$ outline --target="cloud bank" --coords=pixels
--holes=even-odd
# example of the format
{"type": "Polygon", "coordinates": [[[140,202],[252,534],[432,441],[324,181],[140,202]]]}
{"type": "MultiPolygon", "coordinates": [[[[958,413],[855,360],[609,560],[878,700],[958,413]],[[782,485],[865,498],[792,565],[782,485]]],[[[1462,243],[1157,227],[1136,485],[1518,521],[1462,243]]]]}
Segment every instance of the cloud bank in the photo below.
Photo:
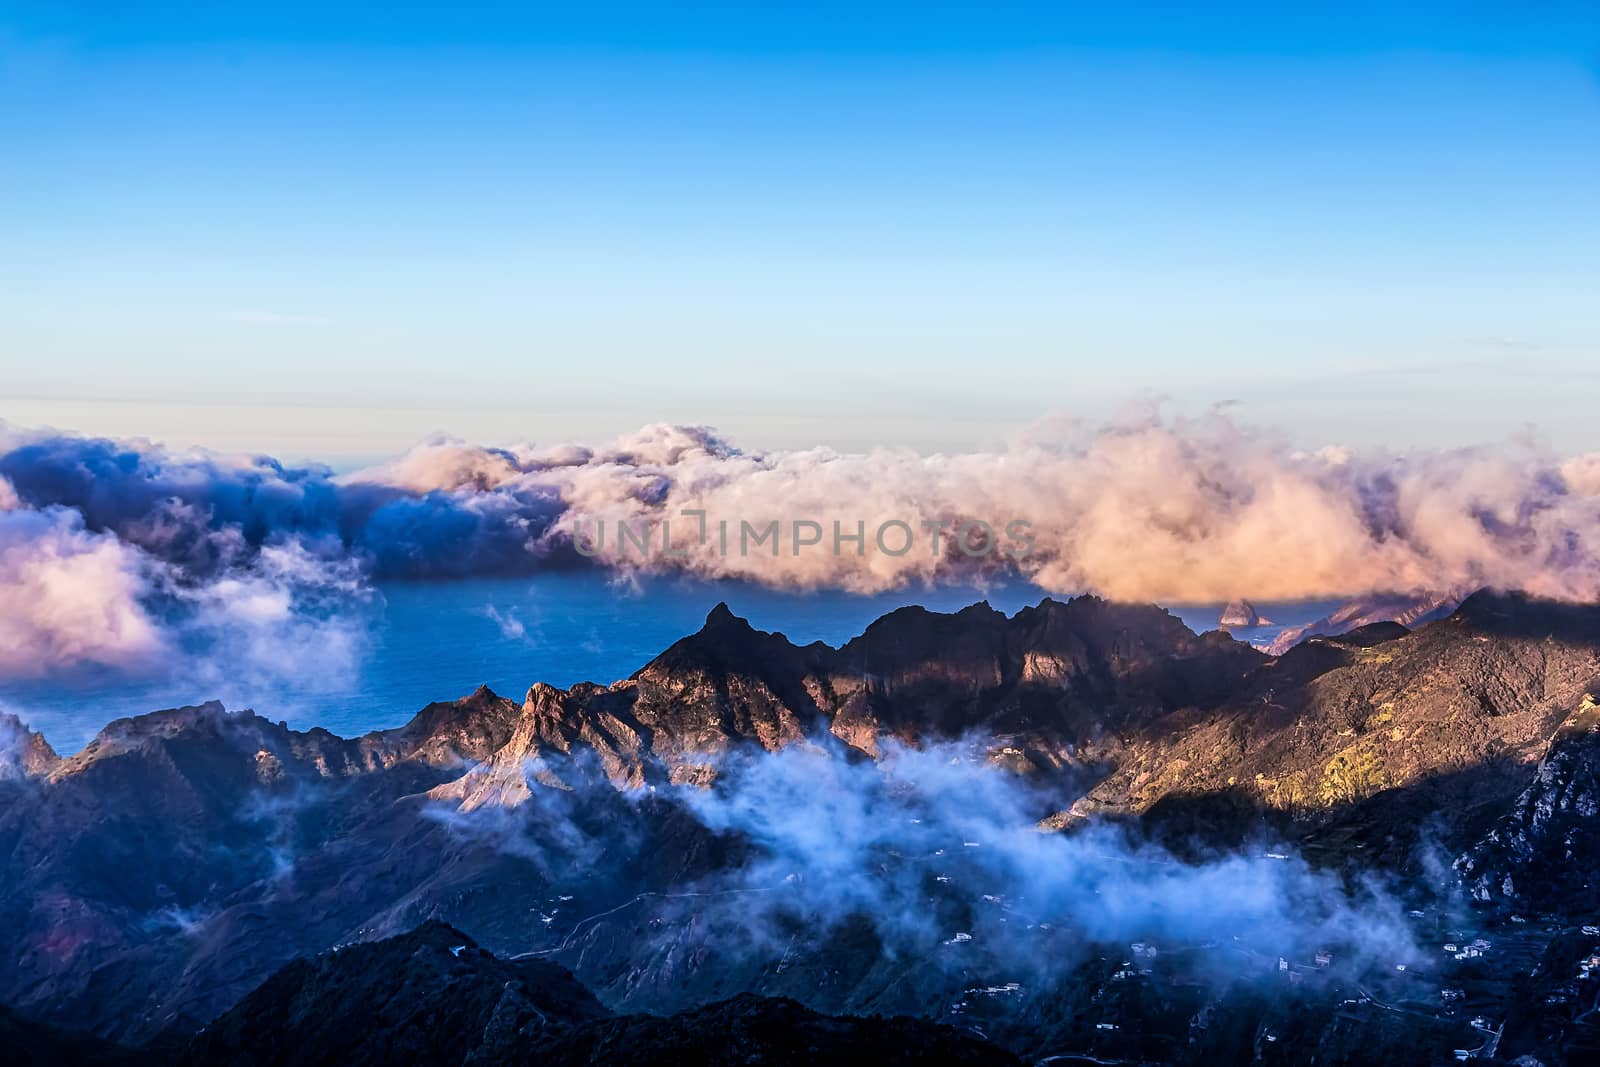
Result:
{"type": "Polygon", "coordinates": [[[23,608],[7,620],[0,672],[14,675],[77,662],[120,667],[161,657],[196,628],[229,634],[269,655],[274,632],[313,634],[338,614],[332,602],[385,578],[449,578],[597,566],[624,574],[677,573],[794,588],[874,592],[921,583],[1019,576],[1053,593],[1095,592],[1115,599],[1158,602],[1269,601],[1492,586],[1575,600],[1600,597],[1600,454],[1561,458],[1528,445],[1401,454],[1301,450],[1221,416],[1184,421],[1154,415],[1121,423],[1023,434],[1002,451],[927,456],[904,450],[745,452],[704,427],[656,425],[598,448],[576,446],[488,448],[450,441],[429,441],[389,464],[340,477],[321,467],[290,468],[268,457],[175,453],[145,443],[0,431],[0,590],[23,608]],[[976,521],[998,532],[1018,522],[1029,536],[1027,552],[967,553],[951,533],[976,521]],[[781,536],[739,552],[740,525],[762,530],[775,521],[781,536]],[[910,550],[893,530],[886,546],[872,534],[895,522],[916,534],[910,550]],[[791,535],[802,523],[821,543],[797,548],[791,535]],[[616,536],[621,525],[652,545],[644,552],[616,536]],[[835,522],[846,536],[864,529],[863,542],[832,543],[835,522]],[[722,549],[716,530],[731,523],[734,550],[722,549]],[[174,609],[190,630],[173,627],[174,609]]]}
{"type": "Polygon", "coordinates": [[[0,615],[0,675],[15,676],[39,673],[60,662],[85,662],[108,666],[126,666],[162,652],[165,637],[142,604],[152,590],[151,577],[139,552],[109,534],[88,532],[76,512],[58,508],[30,511],[14,507],[0,513],[0,601],[7,607],[0,615]]]}
{"type": "Polygon", "coordinates": [[[803,878],[800,894],[810,917],[832,925],[855,913],[872,915],[887,942],[910,952],[962,932],[999,939],[1042,924],[1065,924],[1096,943],[1154,935],[1181,941],[1262,940],[1261,951],[1308,953],[1314,946],[1339,943],[1363,955],[1404,957],[1412,951],[1401,905],[1371,886],[1352,894],[1331,873],[1314,870],[1284,845],[1258,851],[1221,853],[1203,862],[1186,862],[1122,829],[1099,825],[1075,834],[1041,832],[1035,822],[1056,807],[1021,778],[984,760],[993,742],[978,738],[975,743],[932,744],[921,749],[890,743],[878,761],[852,761],[803,745],[728,760],[712,789],[677,788],[677,795],[711,830],[742,833],[757,846],[757,857],[740,872],[743,886],[759,889],[803,878]],[[935,884],[948,886],[972,906],[956,928],[927,902],[935,884]]]}
{"type": "Polygon", "coordinates": [[[296,679],[314,688],[322,678],[348,669],[363,642],[363,628],[351,610],[369,596],[367,570],[332,536],[298,528],[293,475],[266,461],[230,464],[207,458],[179,459],[153,448],[58,436],[0,438],[0,604],[0,679],[39,678],[69,667],[136,677],[178,672],[202,686],[296,679]]]}

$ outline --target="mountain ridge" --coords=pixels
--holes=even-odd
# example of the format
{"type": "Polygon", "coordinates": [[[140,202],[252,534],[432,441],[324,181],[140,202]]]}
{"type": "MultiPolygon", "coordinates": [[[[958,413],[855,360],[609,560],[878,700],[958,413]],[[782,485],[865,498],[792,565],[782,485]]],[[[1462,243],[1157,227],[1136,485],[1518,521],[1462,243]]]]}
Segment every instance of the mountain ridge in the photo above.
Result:
{"type": "MultiPolygon", "coordinates": [[[[678,787],[714,785],[737,753],[809,752],[845,763],[891,758],[905,746],[969,745],[977,759],[1065,801],[1038,814],[1046,830],[1125,822],[1188,844],[1197,855],[1262,839],[1290,840],[1314,862],[1405,871],[1426,829],[1457,855],[1478,856],[1465,884],[1521,884],[1564,843],[1571,824],[1528,821],[1551,806],[1529,791],[1540,777],[1581,818],[1588,758],[1559,759],[1558,734],[1585,745],[1570,723],[1600,689],[1600,609],[1487,593],[1468,598],[1450,617],[1415,629],[1381,623],[1269,656],[1215,632],[1197,635],[1164,610],[1081,599],[1045,602],[1007,617],[982,604],[954,613],[895,611],[836,649],[759,631],[720,605],[701,627],[616,684],[532,685],[520,703],[482,687],[460,700],[429,704],[402,726],[347,739],[205,704],[115,721],[81,751],[9,783],[0,812],[1,916],[18,935],[17,954],[1,972],[0,1001],[53,1022],[85,1020],[99,1035],[137,1043],[199,1027],[293,960],[341,943],[400,934],[431,918],[455,918],[496,951],[536,950],[584,968],[584,980],[615,1010],[684,1010],[746,992],[798,997],[817,1010],[945,1014],[938,968],[909,983],[873,932],[844,925],[801,951],[805,927],[789,928],[772,961],[719,964],[702,946],[739,935],[739,913],[702,909],[695,888],[749,863],[762,845],[704,820],[678,787]],[[1519,817],[1540,845],[1475,852],[1499,819],[1513,843],[1519,817]],[[569,870],[599,864],[595,879],[569,886],[569,870]]],[[[1580,835],[1576,862],[1590,870],[1600,843],[1580,835]]],[[[976,921],[946,899],[955,931],[976,921]]],[[[1060,1032],[1079,1042],[1085,1007],[1060,1032]]],[[[1527,906],[1493,891],[1484,907],[1527,906]]],[[[1005,990],[1004,974],[969,980],[1005,990]]],[[[929,882],[932,902],[950,892],[929,882]]]]}

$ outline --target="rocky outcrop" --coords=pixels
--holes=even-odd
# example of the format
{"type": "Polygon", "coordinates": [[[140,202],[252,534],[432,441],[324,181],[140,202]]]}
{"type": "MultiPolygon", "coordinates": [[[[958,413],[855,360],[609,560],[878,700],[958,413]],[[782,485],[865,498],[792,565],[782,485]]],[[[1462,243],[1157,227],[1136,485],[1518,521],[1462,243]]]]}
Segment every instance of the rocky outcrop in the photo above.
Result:
{"type": "Polygon", "coordinates": [[[30,730],[16,715],[0,711],[0,783],[41,777],[49,774],[61,760],[42,735],[30,730]]]}
{"type": "Polygon", "coordinates": [[[1550,911],[1575,907],[1591,910],[1600,881],[1600,711],[1591,692],[1585,694],[1569,718],[1561,726],[1538,765],[1531,783],[1518,795],[1509,813],[1475,846],[1455,861],[1476,899],[1550,911]]]}
{"type": "Polygon", "coordinates": [[[1271,620],[1259,614],[1254,605],[1246,600],[1235,600],[1229,602],[1224,608],[1219,617],[1218,626],[1224,629],[1238,628],[1245,629],[1271,625],[1271,620]]]}

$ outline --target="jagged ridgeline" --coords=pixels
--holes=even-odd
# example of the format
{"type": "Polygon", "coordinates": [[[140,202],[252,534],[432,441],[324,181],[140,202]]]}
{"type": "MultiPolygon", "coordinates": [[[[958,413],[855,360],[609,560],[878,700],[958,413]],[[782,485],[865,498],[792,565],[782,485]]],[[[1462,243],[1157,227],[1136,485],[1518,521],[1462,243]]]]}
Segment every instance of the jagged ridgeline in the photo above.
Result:
{"type": "Polygon", "coordinates": [[[786,1061],[858,1053],[989,1062],[1071,1055],[1146,1062],[1439,1062],[1459,1050],[1578,1063],[1596,1050],[1600,960],[1599,839],[1600,609],[1483,593],[1417,630],[1384,623],[1268,655],[1217,632],[1197,636],[1164,610],[1081,598],[1004,615],[980,604],[948,616],[910,607],[882,618],[843,647],[797,646],[716,608],[701,629],[615,685],[533,686],[519,703],[486,690],[422,709],[405,727],[347,739],[208,704],[116,721],[70,758],[12,721],[0,767],[0,915],[11,934],[0,982],[11,1046],[37,1058],[439,1062],[786,1061]]]}

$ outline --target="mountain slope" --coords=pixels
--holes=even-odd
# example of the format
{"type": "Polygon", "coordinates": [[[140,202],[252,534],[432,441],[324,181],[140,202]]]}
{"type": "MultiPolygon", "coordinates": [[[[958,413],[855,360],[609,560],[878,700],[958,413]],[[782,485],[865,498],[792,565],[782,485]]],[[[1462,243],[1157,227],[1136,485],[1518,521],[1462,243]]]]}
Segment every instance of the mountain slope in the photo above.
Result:
{"type": "Polygon", "coordinates": [[[673,1017],[613,1016],[565,969],[547,962],[500,960],[445,923],[429,922],[408,933],[370,944],[352,946],[290,964],[204,1029],[184,1048],[180,1061],[195,1064],[228,1063],[266,1067],[283,1064],[398,1065],[486,1064],[533,1061],[546,1065],[692,1063],[715,1064],[808,1064],[829,1056],[888,1063],[936,1062],[1004,1065],[1018,1062],[1009,1054],[973,1036],[918,1019],[826,1018],[793,1002],[746,995],[673,1017]]]}
{"type": "Polygon", "coordinates": [[[289,964],[199,1033],[185,1050],[183,1060],[194,1063],[275,1064],[437,1064],[507,1061],[517,1049],[538,1045],[581,1025],[610,1015],[566,969],[541,961],[502,961],[477,946],[470,938],[442,923],[430,922],[395,938],[347,947],[289,964]]]}
{"type": "Polygon", "coordinates": [[[1054,824],[1094,815],[1182,815],[1202,799],[1213,808],[1297,828],[1298,833],[1343,823],[1383,845],[1396,834],[1397,851],[1412,846],[1426,814],[1446,836],[1482,829],[1522,790],[1553,732],[1600,686],[1600,608],[1559,606],[1515,596],[1479,592],[1450,616],[1414,632],[1369,628],[1338,638],[1315,638],[1271,662],[1228,700],[1212,709],[1187,708],[1131,731],[1116,769],[1054,824]]]}
{"type": "MultiPolygon", "coordinates": [[[[1110,821],[1162,835],[1181,859],[1267,835],[1356,872],[1416,872],[1424,836],[1462,852],[1487,839],[1468,875],[1499,906],[1507,872],[1525,908],[1531,873],[1590,852],[1590,743],[1576,726],[1600,687],[1600,609],[1479,593],[1447,618],[1414,630],[1382,623],[1268,656],[1217,633],[1196,636],[1162,609],[1077,598],[1004,615],[980,604],[950,615],[903,608],[838,649],[761,632],[720,606],[701,629],[614,685],[532,686],[521,704],[485,690],[425,708],[404,727],[348,740],[206,705],[116,721],[82,752],[58,761],[34,734],[22,739],[31,771],[8,778],[0,795],[0,919],[15,936],[0,971],[0,999],[28,1015],[130,1043],[186,1037],[297,958],[447,920],[491,951],[565,964],[615,1009],[676,1011],[723,1004],[717,1025],[762,1027],[792,1008],[731,1000],[748,991],[830,1013],[876,1012],[964,1020],[985,1012],[984,1031],[1026,1052],[1097,1049],[1102,1057],[1177,1060],[1179,1049],[1231,1049],[1277,1010],[1271,998],[1219,999],[1209,967],[1180,962],[1162,980],[1140,978],[1128,934],[1078,931],[1057,913],[1096,923],[1032,884],[1043,858],[1003,885],[986,849],[1035,846],[960,831],[994,796],[975,790],[926,823],[880,778],[822,768],[880,768],[908,743],[1022,782],[1004,816],[1079,833],[1110,821]],[[776,791],[781,826],[730,818],[715,788],[740,766],[776,789],[783,768],[761,760],[780,751],[820,762],[792,792],[776,791]],[[867,867],[868,883],[830,849],[852,833],[868,845],[844,856],[867,867]],[[839,791],[888,788],[857,811],[839,791]],[[1099,1022],[1157,1034],[1141,1045],[1099,1022]],[[1211,1037],[1178,1040],[1204,1017],[1211,1037]],[[1020,961],[1043,952],[1042,979],[1020,961]]],[[[504,1000],[513,974],[485,966],[449,1011],[523,1019],[533,991],[504,1000]]],[[[1162,880],[1108,878],[1073,889],[1112,913],[1162,880]]],[[[256,1002],[262,1026],[286,1026],[295,1009],[284,999],[256,1002]]],[[[1547,900],[1557,910],[1578,907],[1586,874],[1547,900]]],[[[1183,944],[1169,958],[1202,960],[1215,949],[1183,944]]],[[[604,1020],[619,1035],[656,1025],[604,1020]]],[[[1344,995],[1329,970],[1318,996],[1344,995]]],[[[1101,860],[1090,850],[1074,862],[1091,872],[1101,860]]]]}
{"type": "Polygon", "coordinates": [[[1538,765],[1533,781],[1518,795],[1510,810],[1486,836],[1457,860],[1456,867],[1468,881],[1475,898],[1546,910],[1567,910],[1600,917],[1596,891],[1600,884],[1600,707],[1587,693],[1577,710],[1564,721],[1538,765]]]}

